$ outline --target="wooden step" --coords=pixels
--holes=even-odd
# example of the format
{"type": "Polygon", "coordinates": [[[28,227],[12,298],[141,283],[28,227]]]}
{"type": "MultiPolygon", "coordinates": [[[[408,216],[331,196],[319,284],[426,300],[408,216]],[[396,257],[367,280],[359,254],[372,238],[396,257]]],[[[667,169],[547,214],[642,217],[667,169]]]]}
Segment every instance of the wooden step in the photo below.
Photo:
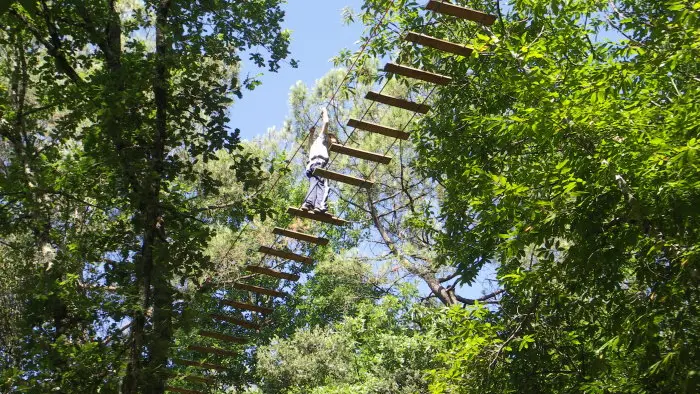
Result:
{"type": "MultiPolygon", "coordinates": [[[[286,229],[276,227],[273,229],[273,233],[287,237],[303,241],[313,243],[324,246],[328,244],[329,240],[324,238],[319,237],[298,232],[286,229]]],[[[331,151],[335,144],[331,145],[331,151]]]]}
{"type": "Polygon", "coordinates": [[[204,394],[204,392],[196,390],[179,388],[171,386],[167,386],[166,385],[165,390],[166,391],[183,394],[204,394]]]}
{"type": "Polygon", "coordinates": [[[279,297],[283,298],[287,296],[286,293],[271,289],[261,287],[242,283],[234,283],[233,286],[235,288],[241,290],[267,295],[275,297],[279,297]]]}
{"type": "Polygon", "coordinates": [[[298,217],[310,219],[315,220],[334,225],[341,226],[347,225],[349,222],[331,215],[323,214],[317,214],[309,212],[296,208],[292,207],[288,207],[287,213],[298,217]]]}
{"type": "Polygon", "coordinates": [[[388,164],[392,161],[392,157],[387,156],[353,148],[342,145],[336,144],[331,144],[330,151],[358,158],[376,162],[383,164],[388,164]]]}
{"type": "Polygon", "coordinates": [[[198,333],[199,336],[215,339],[227,342],[233,343],[244,344],[248,342],[245,338],[243,338],[211,331],[200,330],[198,333]]]}
{"type": "Polygon", "coordinates": [[[418,103],[411,101],[386,95],[381,94],[376,92],[371,91],[366,94],[365,98],[373,101],[400,108],[419,113],[425,114],[429,111],[431,107],[429,105],[418,103]]]}
{"type": "Polygon", "coordinates": [[[208,363],[193,361],[181,359],[173,359],[174,363],[179,365],[197,367],[207,369],[212,369],[220,371],[228,370],[228,368],[220,365],[208,363]]]}
{"type": "Polygon", "coordinates": [[[396,138],[403,140],[407,140],[409,138],[409,134],[404,131],[380,125],[375,123],[363,121],[352,118],[349,119],[347,124],[348,126],[367,131],[380,134],[391,137],[396,138]]]}
{"type": "Polygon", "coordinates": [[[213,384],[215,383],[215,379],[208,377],[199,376],[191,375],[186,375],[188,376],[184,376],[184,379],[191,382],[209,384],[213,384]]]}
{"type": "Polygon", "coordinates": [[[211,347],[195,345],[188,346],[188,350],[206,354],[214,354],[227,357],[236,357],[241,353],[237,352],[211,347]]]}
{"type": "Polygon", "coordinates": [[[327,179],[333,180],[351,185],[365,188],[369,188],[373,186],[374,182],[359,178],[335,172],[320,168],[316,168],[313,170],[313,174],[327,179]]]}
{"type": "Polygon", "coordinates": [[[283,258],[285,259],[297,261],[306,264],[313,264],[313,259],[292,252],[274,249],[269,247],[264,246],[260,246],[258,252],[262,253],[283,258]]]}
{"type": "Polygon", "coordinates": [[[411,67],[400,65],[393,63],[387,63],[384,68],[384,71],[407,77],[421,80],[439,85],[448,85],[452,80],[452,78],[447,76],[426,71],[411,67]]]}
{"type": "Polygon", "coordinates": [[[246,267],[247,271],[255,273],[292,281],[298,281],[300,278],[300,275],[292,274],[275,270],[266,267],[254,266],[250,265],[246,267]]]}
{"type": "Polygon", "coordinates": [[[223,299],[221,302],[226,305],[240,309],[245,310],[256,312],[263,314],[270,314],[274,311],[271,308],[263,307],[251,304],[230,300],[223,299]]]}
{"type": "Polygon", "coordinates": [[[260,326],[254,323],[245,320],[241,320],[233,317],[219,314],[210,314],[210,317],[215,320],[222,321],[236,325],[242,327],[254,330],[259,330],[260,326]]]}
{"type": "Polygon", "coordinates": [[[454,43],[433,37],[415,32],[410,32],[405,36],[407,41],[429,47],[442,51],[460,55],[466,57],[470,56],[473,51],[473,48],[467,46],[454,43]]]}
{"type": "Polygon", "coordinates": [[[476,22],[489,26],[496,22],[497,16],[478,11],[464,7],[452,4],[446,1],[436,0],[430,0],[424,9],[447,15],[454,16],[459,18],[476,22]]]}

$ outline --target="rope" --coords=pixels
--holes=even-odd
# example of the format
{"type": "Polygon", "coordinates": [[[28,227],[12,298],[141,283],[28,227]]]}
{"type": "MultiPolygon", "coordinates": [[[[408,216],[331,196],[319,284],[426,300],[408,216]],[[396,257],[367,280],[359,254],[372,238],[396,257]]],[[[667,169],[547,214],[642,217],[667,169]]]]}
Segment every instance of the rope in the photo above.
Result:
{"type": "MultiPolygon", "coordinates": [[[[345,82],[351,74],[353,70],[357,65],[362,54],[364,53],[372,39],[376,37],[379,28],[388,14],[394,1],[392,0],[387,7],[380,19],[370,32],[370,34],[368,38],[361,48],[360,51],[343,78],[341,82],[335,90],[328,102],[328,105],[331,105],[345,82]]],[[[240,240],[244,231],[249,227],[251,221],[247,221],[239,231],[235,239],[226,252],[220,261],[224,261],[228,256],[229,254],[240,240]]],[[[301,148],[309,137],[310,133],[306,133],[304,138],[294,152],[291,158],[287,160],[284,169],[288,169],[294,159],[301,149],[301,148]]],[[[266,196],[270,194],[281,178],[281,173],[270,186],[266,193],[266,196]]],[[[318,117],[313,127],[317,126],[321,118],[318,117]]],[[[276,236],[275,244],[279,241],[280,236],[276,236]]],[[[262,257],[263,259],[266,255],[264,253],[262,257]]],[[[256,196],[258,193],[256,190],[256,196]]]]}
{"type": "MultiPolygon", "coordinates": [[[[329,105],[331,104],[342,87],[345,81],[359,61],[361,54],[365,51],[367,46],[376,35],[376,30],[382,23],[388,13],[393,2],[393,0],[386,9],[379,22],[375,25],[368,38],[357,57],[344,77],[341,83],[334,92],[329,101],[329,105]]],[[[310,135],[306,134],[304,138],[295,151],[291,158],[287,162],[284,169],[287,169],[310,135]]],[[[226,258],[240,238],[243,232],[248,227],[249,223],[248,221],[241,230],[233,244],[228,249],[222,260],[226,258]]],[[[415,111],[409,120],[401,129],[403,132],[411,124],[417,115],[415,111]]],[[[375,102],[371,101],[360,118],[361,122],[371,109],[375,102]]],[[[427,27],[435,17],[436,13],[432,13],[430,19],[421,28],[421,33],[424,33],[427,27]]],[[[435,85],[422,102],[423,104],[428,101],[437,87],[435,85]]],[[[366,179],[370,178],[379,166],[378,162],[367,176],[366,179]]],[[[395,145],[398,139],[395,139],[384,154],[388,154],[395,145]]],[[[273,187],[279,182],[282,176],[278,176],[268,192],[271,192],[273,187]]],[[[350,140],[358,129],[356,128],[347,136],[346,141],[350,140]]],[[[333,163],[339,154],[337,152],[329,162],[327,166],[333,163]]],[[[379,90],[380,95],[388,85],[389,80],[379,90]]],[[[279,242],[282,236],[278,235],[271,246],[279,242]]],[[[351,200],[360,193],[359,189],[348,199],[351,200]]],[[[267,254],[261,256],[260,264],[262,264],[267,254]]],[[[315,246],[310,249],[312,254],[319,246],[315,246]]],[[[324,231],[322,236],[327,235],[327,231],[324,231]]],[[[318,125],[319,117],[314,126],[318,125]]],[[[345,209],[340,213],[345,213],[345,209]]]]}
{"type": "MultiPolygon", "coordinates": [[[[401,129],[403,133],[407,128],[413,121],[417,115],[417,112],[414,112],[409,120],[401,129]]],[[[436,13],[432,13],[431,18],[421,27],[421,33],[424,33],[426,28],[435,17],[436,13]]],[[[423,105],[428,101],[438,86],[434,86],[422,102],[423,105]]],[[[370,104],[364,112],[360,120],[361,122],[369,112],[369,111],[375,102],[371,100],[370,104]]],[[[379,167],[380,163],[377,163],[369,174],[367,175],[365,179],[369,179],[379,167]]],[[[383,155],[385,155],[389,153],[399,139],[394,139],[392,143],[383,155]]],[[[352,201],[360,192],[360,188],[358,188],[348,200],[352,201]]],[[[355,128],[348,136],[346,140],[350,140],[354,134],[359,129],[355,128]]],[[[328,162],[328,168],[338,156],[337,152],[331,161],[328,162]]],[[[388,84],[388,80],[382,87],[379,92],[381,94],[388,84]]],[[[315,246],[311,248],[311,254],[319,247],[315,246]]],[[[324,231],[321,236],[322,237],[327,235],[328,231],[324,231]]],[[[338,216],[346,212],[345,208],[338,215],[338,216]]],[[[275,242],[279,240],[278,236],[275,242]]],[[[261,260],[265,258],[264,254],[261,260]]]]}
{"type": "MultiPolygon", "coordinates": [[[[421,28],[421,34],[425,32],[426,28],[435,17],[439,8],[436,12],[432,13],[430,19],[421,28]]],[[[401,129],[401,131],[406,131],[406,129],[413,121],[418,114],[415,111],[409,120],[401,129]]],[[[433,87],[422,102],[422,104],[426,104],[437,88],[437,86],[433,86],[433,87]]],[[[384,154],[386,156],[393,148],[396,142],[400,140],[396,137],[384,154]]],[[[365,179],[369,179],[379,167],[380,163],[377,163],[367,176],[365,179]]],[[[361,122],[367,114],[374,103],[374,101],[372,101],[360,119],[361,122]]],[[[359,187],[348,200],[351,201],[361,192],[359,187]]],[[[356,127],[348,136],[347,141],[351,138],[358,129],[356,127]]],[[[388,80],[382,87],[379,92],[380,94],[389,83],[388,80]]],[[[346,206],[338,215],[338,216],[346,212],[346,209],[350,206],[346,206]]],[[[311,253],[315,252],[318,246],[311,247],[311,253]]],[[[334,160],[329,161],[328,166],[339,156],[336,154],[333,159],[334,160]]],[[[329,231],[323,231],[322,237],[327,235],[329,231]]]]}
{"type": "MultiPolygon", "coordinates": [[[[415,111],[408,122],[402,127],[401,131],[405,131],[410,124],[417,115],[415,111]]],[[[397,141],[401,141],[398,139],[394,139],[392,143],[389,147],[385,152],[384,155],[388,154],[396,144],[397,141]]],[[[426,97],[422,103],[426,103],[430,98],[437,87],[433,87],[426,97]]],[[[381,163],[377,163],[372,170],[367,176],[366,179],[369,179],[374,173],[377,169],[381,163]]],[[[355,196],[356,196],[360,193],[361,187],[351,195],[351,197],[347,200],[353,200],[355,196]]],[[[327,235],[327,231],[323,233],[324,236],[327,235]]],[[[313,247],[312,252],[317,248],[318,247],[313,247]]],[[[344,209],[341,213],[345,213],[344,209]]]]}
{"type": "MultiPolygon", "coordinates": [[[[373,28],[368,38],[341,82],[333,93],[327,105],[331,105],[342,87],[349,76],[358,63],[368,45],[377,34],[377,29],[381,26],[393,3],[392,0],[379,21],[373,28]]],[[[240,239],[244,231],[248,228],[250,221],[245,223],[239,232],[236,238],[224,255],[221,260],[225,260],[240,239]]],[[[304,145],[310,134],[305,134],[304,138],[294,152],[291,158],[287,160],[284,168],[288,169],[303,145],[304,145]]],[[[403,133],[413,121],[418,113],[414,111],[409,121],[400,129],[403,133]]],[[[421,104],[427,103],[438,86],[434,86],[425,97],[421,104]]],[[[282,177],[279,175],[268,189],[266,195],[269,195],[282,177]]],[[[365,110],[360,119],[361,122],[369,112],[375,102],[372,100],[365,110]]],[[[399,139],[396,137],[383,155],[387,155],[394,147],[399,139]]],[[[365,179],[369,179],[379,167],[380,163],[376,163],[365,179]]],[[[429,21],[422,26],[421,33],[426,29],[437,13],[433,13],[429,21]]],[[[356,128],[346,137],[346,142],[350,140],[358,129],[356,128]]],[[[360,192],[360,188],[358,188],[348,201],[352,201],[360,192]]],[[[333,163],[339,154],[337,152],[329,162],[328,166],[333,163]]],[[[388,80],[379,90],[380,95],[389,83],[388,80]]],[[[273,245],[277,243],[281,236],[277,235],[273,245]]],[[[310,249],[312,254],[319,246],[315,246],[310,249]]],[[[348,203],[345,208],[341,211],[342,215],[349,207],[348,203]]],[[[319,124],[320,116],[315,122],[314,127],[319,124]]],[[[260,257],[262,263],[267,253],[260,257]]],[[[325,230],[322,236],[326,236],[329,231],[325,230]]],[[[226,294],[228,289],[224,288],[226,294]]]]}

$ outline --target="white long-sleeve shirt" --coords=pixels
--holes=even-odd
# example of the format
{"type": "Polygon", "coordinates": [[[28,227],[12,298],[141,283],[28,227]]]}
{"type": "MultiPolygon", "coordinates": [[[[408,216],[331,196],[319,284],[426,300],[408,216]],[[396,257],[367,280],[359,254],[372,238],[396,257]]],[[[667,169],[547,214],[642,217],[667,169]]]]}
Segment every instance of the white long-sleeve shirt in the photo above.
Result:
{"type": "Polygon", "coordinates": [[[306,166],[307,176],[311,172],[311,168],[319,166],[324,167],[328,161],[329,157],[328,150],[324,143],[325,141],[325,137],[322,131],[319,136],[315,139],[310,149],[309,156],[306,166]]]}
{"type": "Polygon", "coordinates": [[[328,150],[325,144],[325,136],[322,131],[315,140],[312,145],[310,149],[309,156],[309,161],[315,158],[320,158],[328,160],[329,156],[328,150]]]}

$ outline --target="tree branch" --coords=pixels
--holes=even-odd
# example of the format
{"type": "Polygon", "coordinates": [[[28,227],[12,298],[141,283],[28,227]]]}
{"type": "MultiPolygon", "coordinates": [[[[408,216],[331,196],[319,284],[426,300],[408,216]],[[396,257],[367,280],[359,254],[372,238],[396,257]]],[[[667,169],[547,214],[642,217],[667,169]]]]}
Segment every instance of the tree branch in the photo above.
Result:
{"type": "Polygon", "coordinates": [[[471,299],[465,298],[456,294],[455,295],[459,302],[463,304],[473,304],[476,302],[487,304],[496,304],[500,301],[487,301],[505,292],[505,290],[501,289],[477,299],[471,299]]]}
{"type": "Polygon", "coordinates": [[[57,71],[67,75],[72,81],[78,85],[82,85],[84,81],[70,64],[67,59],[60,50],[61,41],[57,34],[52,39],[53,43],[50,42],[43,37],[43,35],[39,29],[32,25],[30,21],[23,15],[12,8],[8,12],[24,24],[25,26],[34,36],[47,50],[50,55],[54,58],[56,65],[57,71]]]}
{"type": "Polygon", "coordinates": [[[376,228],[385,244],[398,260],[405,269],[412,274],[417,276],[424,280],[433,293],[440,299],[443,304],[448,306],[456,304],[458,301],[454,296],[453,292],[451,293],[440,284],[432,273],[422,272],[414,266],[405,258],[396,245],[387,233],[385,228],[381,223],[381,221],[377,214],[376,208],[372,203],[371,189],[367,189],[369,211],[376,228]]]}
{"type": "Polygon", "coordinates": [[[451,280],[460,275],[458,272],[456,272],[454,273],[442,278],[437,278],[438,281],[442,283],[443,282],[445,282],[451,280]]]}

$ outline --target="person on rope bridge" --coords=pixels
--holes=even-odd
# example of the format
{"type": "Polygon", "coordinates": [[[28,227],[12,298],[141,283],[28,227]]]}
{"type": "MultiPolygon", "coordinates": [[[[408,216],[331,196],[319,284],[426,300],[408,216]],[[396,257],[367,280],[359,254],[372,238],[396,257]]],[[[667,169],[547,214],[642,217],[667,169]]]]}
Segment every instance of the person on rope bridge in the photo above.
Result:
{"type": "Polygon", "coordinates": [[[310,185],[304,202],[301,207],[302,210],[317,213],[328,214],[327,202],[329,191],[329,185],[328,180],[317,175],[312,174],[315,168],[325,168],[329,160],[329,156],[328,149],[332,143],[338,142],[336,136],[332,133],[328,132],[329,118],[327,109],[325,107],[321,109],[323,122],[320,134],[316,137],[316,127],[311,127],[310,132],[309,141],[310,145],[309,150],[309,158],[306,165],[306,175],[310,181],[310,185]]]}

